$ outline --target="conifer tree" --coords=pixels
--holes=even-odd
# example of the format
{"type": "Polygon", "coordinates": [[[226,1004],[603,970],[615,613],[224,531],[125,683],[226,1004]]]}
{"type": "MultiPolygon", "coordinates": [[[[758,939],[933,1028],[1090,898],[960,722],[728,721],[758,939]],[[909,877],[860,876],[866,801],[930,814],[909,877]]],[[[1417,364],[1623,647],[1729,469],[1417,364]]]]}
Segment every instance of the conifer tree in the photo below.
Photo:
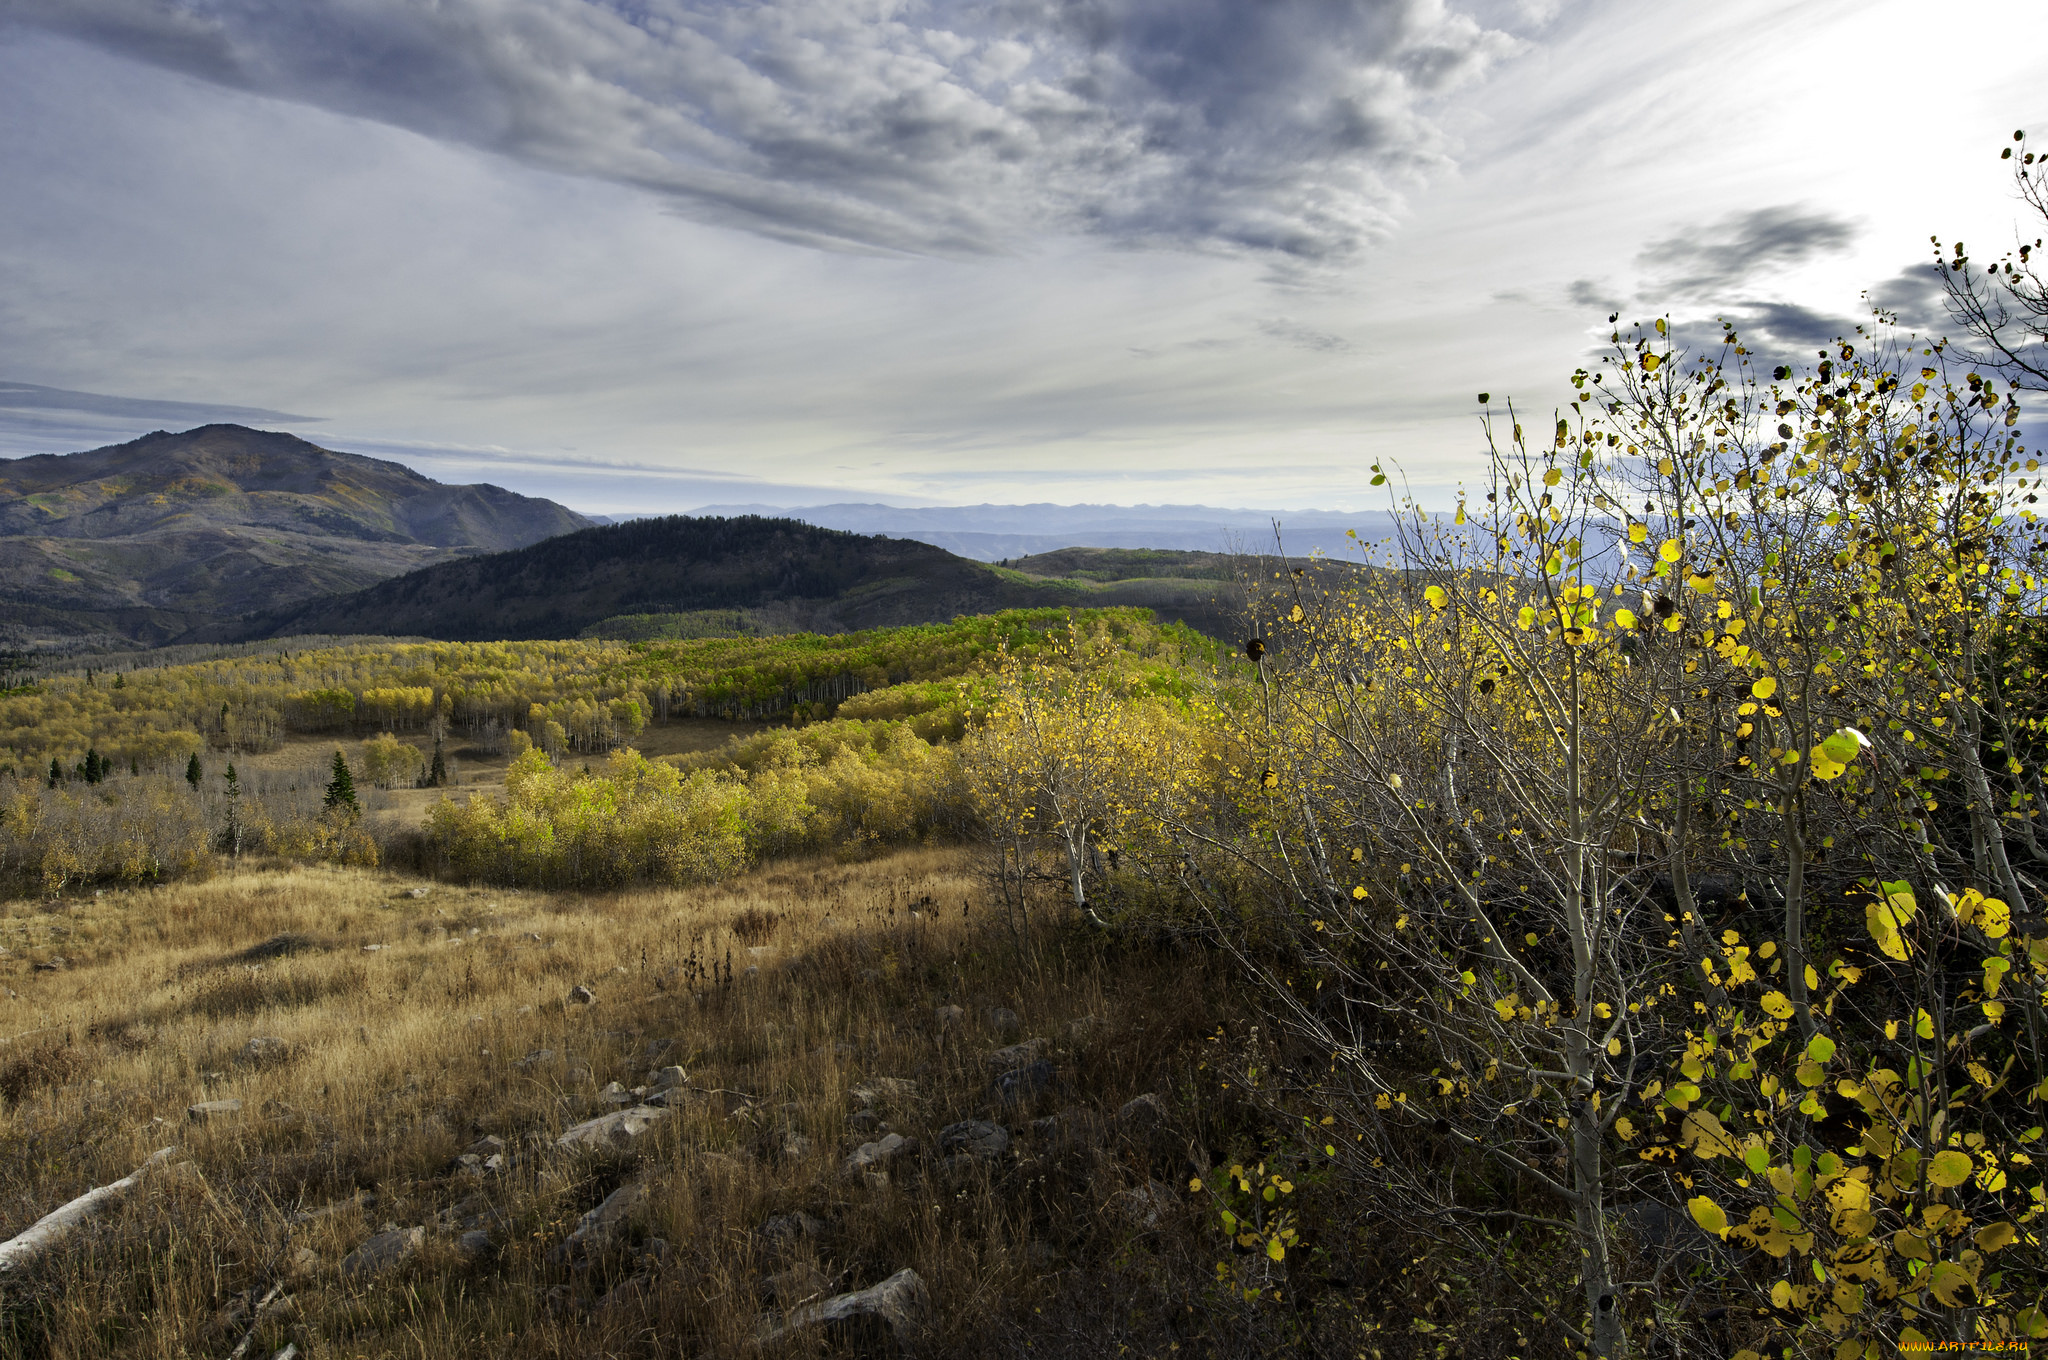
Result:
{"type": "Polygon", "coordinates": [[[50,788],[54,789],[63,780],[63,773],[58,759],[54,755],[51,760],[48,776],[48,783],[50,788]]]}
{"type": "Polygon", "coordinates": [[[331,779],[325,790],[324,806],[329,809],[344,807],[352,811],[359,810],[351,772],[342,752],[337,748],[333,758],[331,779]]]}
{"type": "Polygon", "coordinates": [[[437,739],[433,752],[427,782],[432,787],[444,787],[447,783],[447,771],[441,742],[437,739]]]}
{"type": "Polygon", "coordinates": [[[195,751],[189,758],[185,773],[186,780],[195,790],[199,787],[203,774],[201,763],[198,755],[195,751]]]}

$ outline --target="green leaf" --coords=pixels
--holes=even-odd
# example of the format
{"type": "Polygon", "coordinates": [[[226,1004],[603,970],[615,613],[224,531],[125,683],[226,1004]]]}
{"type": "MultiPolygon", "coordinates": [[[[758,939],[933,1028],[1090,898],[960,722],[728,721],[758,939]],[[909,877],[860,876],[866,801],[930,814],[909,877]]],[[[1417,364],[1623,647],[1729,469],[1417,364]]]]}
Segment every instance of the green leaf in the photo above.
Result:
{"type": "Polygon", "coordinates": [[[1932,1157],[1927,1168],[1929,1182],[1941,1188],[1953,1188],[1968,1179],[1974,1170],[1974,1162],[1967,1153],[1957,1150],[1946,1150],[1932,1157]]]}
{"type": "Polygon", "coordinates": [[[1831,1060],[1836,1051],[1836,1043],[1825,1035],[1816,1035],[1807,1046],[1805,1055],[1817,1063],[1825,1063],[1831,1060]]]}

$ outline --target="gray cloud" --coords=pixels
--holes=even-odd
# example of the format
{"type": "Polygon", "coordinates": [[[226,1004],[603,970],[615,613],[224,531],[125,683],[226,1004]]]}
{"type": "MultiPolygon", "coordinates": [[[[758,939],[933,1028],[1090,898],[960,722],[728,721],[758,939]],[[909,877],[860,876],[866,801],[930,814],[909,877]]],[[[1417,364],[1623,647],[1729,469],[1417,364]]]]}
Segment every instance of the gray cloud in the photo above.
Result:
{"type": "Polygon", "coordinates": [[[116,418],[136,422],[156,422],[167,425],[189,426],[223,422],[241,423],[318,422],[321,418],[248,407],[132,398],[68,390],[18,382],[0,381],[0,411],[57,411],[116,418]]]}
{"type": "Polygon", "coordinates": [[[1871,304],[1895,316],[1902,327],[1925,333],[1941,332],[1949,322],[1941,273],[1931,261],[1909,267],[1870,289],[1868,294],[1871,304]]]}
{"type": "Polygon", "coordinates": [[[1273,318],[1259,323],[1259,330],[1265,335],[1295,347],[1318,353],[1340,353],[1352,350],[1352,343],[1343,336],[1328,332],[1285,318],[1273,318]]]}
{"type": "Polygon", "coordinates": [[[1709,296],[1743,285],[1762,273],[1849,247],[1855,233],[1852,224],[1831,215],[1782,205],[1726,216],[1716,222],[1687,230],[1650,245],[1637,257],[1637,264],[1650,272],[1654,283],[1647,296],[1709,296]]]}
{"type": "Polygon", "coordinates": [[[680,0],[0,0],[0,16],[218,84],[368,118],[564,173],[644,187],[696,218],[813,245],[931,253],[1001,252],[1037,230],[1083,231],[1129,244],[1253,250],[1304,261],[1340,260],[1386,229],[1402,188],[1445,158],[1432,103],[1514,48],[1514,40],[1428,0],[784,0],[753,4],[680,0]]]}

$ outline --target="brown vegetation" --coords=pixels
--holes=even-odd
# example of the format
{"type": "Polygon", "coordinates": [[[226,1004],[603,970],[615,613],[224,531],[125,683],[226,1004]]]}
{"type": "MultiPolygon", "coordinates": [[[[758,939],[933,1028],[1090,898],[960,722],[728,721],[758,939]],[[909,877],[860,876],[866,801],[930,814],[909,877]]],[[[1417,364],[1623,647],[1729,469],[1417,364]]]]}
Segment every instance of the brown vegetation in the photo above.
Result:
{"type": "MultiPolygon", "coordinates": [[[[869,1286],[909,1266],[929,1287],[928,1354],[1244,1353],[1373,1325],[1342,1286],[1360,1264],[1332,1228],[1333,1255],[1298,1253],[1287,1302],[1250,1304],[1217,1286],[1217,1258],[1232,1255],[1190,1177],[1260,1155],[1258,1122],[1202,1069],[1222,1042],[1244,1042],[1215,962],[1194,951],[1104,948],[1046,910],[1017,953],[963,852],[927,850],[859,866],[794,861],[721,886],[594,897],[468,889],[335,866],[263,871],[64,903],[15,903],[0,915],[0,1145],[0,1239],[173,1143],[181,1152],[75,1244],[5,1286],[0,1356],[224,1355],[252,1322],[251,1304],[280,1282],[292,1304],[259,1320],[263,1355],[294,1340],[308,1356],[797,1355],[856,1338],[812,1329],[755,1350],[760,1320],[811,1294],[869,1286]],[[669,1064],[686,1069],[688,1097],[630,1151],[575,1156],[554,1142],[566,1127],[606,1111],[605,1083],[635,1087],[669,1064]],[[571,1261],[559,1250],[585,1212],[636,1178],[650,1195],[616,1242],[571,1261]],[[419,1249],[387,1274],[349,1278],[340,1263],[385,1225],[426,1228],[419,1249]],[[942,1146],[945,1128],[976,1118],[1002,1126],[1010,1149],[982,1162],[942,1146]],[[920,1145],[881,1176],[848,1175],[848,1154],[894,1130],[920,1145]],[[992,1051],[1041,1041],[1016,1101],[999,1097],[992,1051]],[[504,1142],[502,1174],[458,1159],[486,1136],[504,1142]],[[227,1099],[241,1108],[201,1121],[187,1107],[227,1099]],[[478,1230],[490,1246],[465,1253],[461,1234],[478,1230]]],[[[1374,1286],[1403,1329],[1407,1300],[1374,1286]]]]}

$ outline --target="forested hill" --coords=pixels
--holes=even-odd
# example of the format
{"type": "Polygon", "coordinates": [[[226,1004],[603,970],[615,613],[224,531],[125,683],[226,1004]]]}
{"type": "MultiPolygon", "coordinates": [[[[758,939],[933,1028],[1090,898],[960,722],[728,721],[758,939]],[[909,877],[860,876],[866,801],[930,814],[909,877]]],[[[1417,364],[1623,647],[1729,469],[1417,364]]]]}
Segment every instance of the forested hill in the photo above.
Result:
{"type": "Polygon", "coordinates": [[[0,643],[118,646],[172,641],[190,630],[344,591],[468,553],[511,549],[588,526],[590,521],[556,503],[491,486],[442,484],[394,462],[326,449],[286,433],[215,424],[79,453],[0,460],[0,643]]]}
{"type": "Polygon", "coordinates": [[[700,518],[673,516],[581,531],[512,551],[437,565],[363,589],[248,618],[219,635],[235,639],[314,633],[368,632],[452,640],[568,638],[618,616],[687,614],[708,610],[742,610],[760,632],[835,631],[948,620],[959,615],[1042,605],[1146,604],[1165,618],[1217,626],[1222,616],[1217,598],[1232,589],[1219,581],[1102,581],[1043,579],[962,558],[916,541],[853,534],[768,517],[700,518]]]}

